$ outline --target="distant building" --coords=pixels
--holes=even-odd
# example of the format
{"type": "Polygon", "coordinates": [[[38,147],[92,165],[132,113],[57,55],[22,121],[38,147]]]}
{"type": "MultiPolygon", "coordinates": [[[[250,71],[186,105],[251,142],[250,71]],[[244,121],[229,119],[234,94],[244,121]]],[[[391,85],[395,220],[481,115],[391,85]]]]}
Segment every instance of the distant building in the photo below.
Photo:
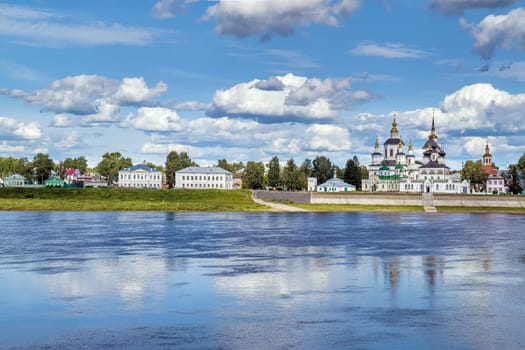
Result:
{"type": "Polygon", "coordinates": [[[317,178],[313,177],[308,177],[307,180],[307,190],[311,192],[316,191],[317,189],[317,178]]]}
{"type": "Polygon", "coordinates": [[[336,177],[336,174],[334,170],[334,178],[330,179],[324,183],[317,186],[317,192],[343,192],[356,191],[356,187],[353,185],[346,183],[342,180],[336,177]]]}
{"type": "Polygon", "coordinates": [[[97,188],[104,187],[108,187],[108,183],[107,178],[99,174],[95,173],[85,173],[87,174],[82,174],[77,177],[77,181],[82,182],[84,188],[88,187],[97,188]]]}
{"type": "Polygon", "coordinates": [[[30,182],[23,176],[19,174],[14,174],[12,175],[4,178],[4,186],[9,187],[20,187],[30,185],[30,182]]]}
{"type": "Polygon", "coordinates": [[[494,169],[493,164],[492,156],[490,152],[490,148],[488,142],[485,147],[485,152],[483,156],[482,163],[482,169],[488,176],[486,184],[486,192],[490,194],[496,193],[496,194],[509,192],[506,186],[504,176],[496,169],[494,169]]]}
{"type": "Polygon", "coordinates": [[[175,172],[175,188],[182,189],[221,189],[232,190],[234,181],[232,173],[219,167],[188,167],[186,168],[175,172]]]}
{"type": "Polygon", "coordinates": [[[404,143],[399,134],[395,117],[394,117],[390,137],[384,144],[384,153],[379,152],[379,141],[376,137],[375,149],[372,155],[372,162],[368,167],[369,179],[362,179],[362,190],[370,192],[380,191],[395,192],[424,192],[447,193],[467,193],[469,189],[469,181],[462,181],[453,175],[446,163],[446,154],[443,146],[437,142],[438,138],[436,133],[434,117],[432,119],[431,131],[423,147],[423,162],[416,162],[411,142],[406,155],[404,151],[404,143]]]}
{"type": "Polygon", "coordinates": [[[244,169],[241,169],[233,174],[233,189],[242,189],[243,180],[242,179],[244,169]]]}
{"type": "Polygon", "coordinates": [[[147,166],[143,164],[139,164],[128,168],[123,169],[119,171],[118,182],[118,187],[125,188],[147,188],[162,189],[162,172],[156,169],[147,166]]]}

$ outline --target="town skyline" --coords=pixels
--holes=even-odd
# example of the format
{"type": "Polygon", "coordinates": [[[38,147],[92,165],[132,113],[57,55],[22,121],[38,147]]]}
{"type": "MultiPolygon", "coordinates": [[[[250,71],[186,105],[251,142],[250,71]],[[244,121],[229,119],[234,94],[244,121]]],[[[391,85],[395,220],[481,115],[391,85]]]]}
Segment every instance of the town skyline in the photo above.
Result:
{"type": "Polygon", "coordinates": [[[297,163],[323,155],[340,167],[356,154],[362,164],[369,164],[376,137],[387,139],[395,114],[401,136],[407,145],[411,139],[418,159],[434,115],[439,142],[445,146],[448,166],[457,170],[465,160],[480,160],[488,141],[496,166],[516,163],[525,150],[525,93],[522,86],[525,79],[522,38],[525,33],[525,11],[522,1],[505,0],[483,1],[470,0],[388,1],[333,0],[277,1],[226,1],[204,2],[167,0],[135,2],[97,0],[87,3],[59,3],[44,1],[0,1],[0,157],[29,157],[44,152],[56,161],[85,155],[90,167],[95,167],[105,152],[118,152],[140,164],[143,160],[162,165],[170,151],[185,152],[200,166],[209,166],[224,158],[231,162],[262,161],[266,163],[275,155],[283,162],[293,157],[297,163]]]}

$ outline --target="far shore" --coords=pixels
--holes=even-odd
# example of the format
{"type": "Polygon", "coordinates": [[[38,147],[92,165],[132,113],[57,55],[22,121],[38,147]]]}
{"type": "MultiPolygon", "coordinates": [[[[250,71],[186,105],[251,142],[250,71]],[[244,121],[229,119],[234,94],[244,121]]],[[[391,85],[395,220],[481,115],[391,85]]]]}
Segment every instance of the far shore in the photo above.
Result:
{"type": "MultiPolygon", "coordinates": [[[[195,212],[203,211],[222,212],[410,212],[419,213],[424,212],[424,207],[419,205],[343,204],[327,204],[295,203],[290,200],[271,200],[258,198],[256,194],[248,190],[163,190],[133,189],[71,189],[49,188],[0,188],[0,211],[126,211],[195,212]]],[[[525,214],[525,207],[511,207],[483,206],[436,206],[437,212],[448,213],[510,213],[525,214]]],[[[388,193],[383,196],[390,199],[396,194],[388,193]]],[[[381,194],[374,194],[374,198],[381,198],[381,194]]],[[[357,197],[355,193],[350,195],[353,198],[357,197]]],[[[407,197],[400,194],[399,198],[407,197]]]]}

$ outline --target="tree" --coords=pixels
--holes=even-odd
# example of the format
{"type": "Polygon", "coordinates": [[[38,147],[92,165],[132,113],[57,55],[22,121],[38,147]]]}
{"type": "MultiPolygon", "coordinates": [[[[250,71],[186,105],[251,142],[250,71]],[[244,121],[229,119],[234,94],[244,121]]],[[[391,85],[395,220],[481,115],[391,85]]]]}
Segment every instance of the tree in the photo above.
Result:
{"type": "Polygon", "coordinates": [[[313,161],[313,165],[312,176],[317,178],[318,184],[321,184],[333,177],[333,169],[332,164],[330,160],[324,156],[317,156],[313,161]]]}
{"type": "Polygon", "coordinates": [[[43,184],[45,180],[46,180],[50,177],[51,173],[55,166],[53,162],[49,157],[49,155],[41,153],[38,153],[33,159],[32,163],[32,167],[35,179],[37,180],[39,184],[43,184]]]}
{"type": "Polygon", "coordinates": [[[264,164],[261,162],[248,161],[246,165],[245,169],[242,176],[243,188],[255,189],[259,189],[263,187],[264,183],[264,164]]]}
{"type": "Polygon", "coordinates": [[[304,160],[299,169],[300,176],[301,188],[303,190],[308,188],[308,177],[311,177],[313,169],[312,168],[312,161],[308,158],[304,160]]]}
{"type": "Polygon", "coordinates": [[[344,172],[344,178],[343,176],[344,181],[355,186],[356,186],[356,190],[361,188],[361,169],[359,165],[359,162],[356,156],[353,157],[355,158],[347,160],[346,165],[344,172]]]}
{"type": "Polygon", "coordinates": [[[219,159],[216,165],[216,166],[226,170],[232,173],[234,173],[243,168],[244,168],[244,164],[241,162],[234,163],[230,163],[225,159],[221,159],[220,161],[219,159]]]}
{"type": "Polygon", "coordinates": [[[116,183],[118,180],[118,172],[122,169],[132,166],[131,158],[127,157],[123,157],[120,152],[111,152],[113,153],[106,152],[103,156],[101,161],[97,164],[96,171],[103,176],[107,177],[108,181],[111,183],[116,183]]]}
{"type": "Polygon", "coordinates": [[[285,186],[287,190],[301,190],[300,172],[298,168],[293,159],[287,161],[286,165],[283,169],[283,173],[282,182],[284,186],[285,186]]]}
{"type": "Polygon", "coordinates": [[[0,179],[17,173],[24,176],[27,172],[26,167],[27,161],[22,158],[18,159],[11,157],[4,158],[0,157],[0,179]]]}
{"type": "Polygon", "coordinates": [[[519,172],[519,165],[515,164],[517,165],[510,165],[509,168],[509,177],[508,181],[509,187],[510,192],[514,194],[520,194],[523,190],[520,184],[518,170],[519,172]]]}
{"type": "Polygon", "coordinates": [[[525,152],[519,159],[517,165],[519,171],[521,171],[521,173],[525,175],[525,152]]]}
{"type": "Polygon", "coordinates": [[[66,177],[65,176],[66,171],[68,168],[77,169],[82,173],[86,173],[87,171],[87,161],[85,157],[81,156],[82,157],[74,158],[67,158],[63,161],[59,162],[56,168],[58,175],[62,178],[66,177]]]}
{"type": "Polygon", "coordinates": [[[274,156],[269,163],[268,178],[268,186],[275,188],[280,186],[281,179],[279,159],[277,156],[274,156]]]}
{"type": "Polygon", "coordinates": [[[198,166],[194,161],[193,162],[186,152],[181,152],[179,155],[176,151],[172,151],[167,155],[166,162],[166,176],[167,182],[170,188],[173,188],[175,185],[175,172],[191,166],[198,166]]]}
{"type": "Polygon", "coordinates": [[[486,187],[486,183],[488,178],[488,174],[483,171],[482,164],[481,160],[475,161],[468,160],[464,163],[461,174],[462,176],[462,180],[469,180],[470,182],[471,188],[478,192],[483,191],[486,187]]]}

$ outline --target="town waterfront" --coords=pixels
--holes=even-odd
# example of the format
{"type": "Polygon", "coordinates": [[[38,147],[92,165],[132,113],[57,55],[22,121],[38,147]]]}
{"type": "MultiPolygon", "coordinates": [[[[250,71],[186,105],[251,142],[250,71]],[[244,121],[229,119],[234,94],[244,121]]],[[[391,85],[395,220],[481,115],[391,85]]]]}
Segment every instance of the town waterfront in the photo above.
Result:
{"type": "Polygon", "coordinates": [[[0,212],[0,349],[92,348],[151,349],[511,349],[525,348],[525,215],[505,214],[344,213],[136,212],[0,212]]]}

